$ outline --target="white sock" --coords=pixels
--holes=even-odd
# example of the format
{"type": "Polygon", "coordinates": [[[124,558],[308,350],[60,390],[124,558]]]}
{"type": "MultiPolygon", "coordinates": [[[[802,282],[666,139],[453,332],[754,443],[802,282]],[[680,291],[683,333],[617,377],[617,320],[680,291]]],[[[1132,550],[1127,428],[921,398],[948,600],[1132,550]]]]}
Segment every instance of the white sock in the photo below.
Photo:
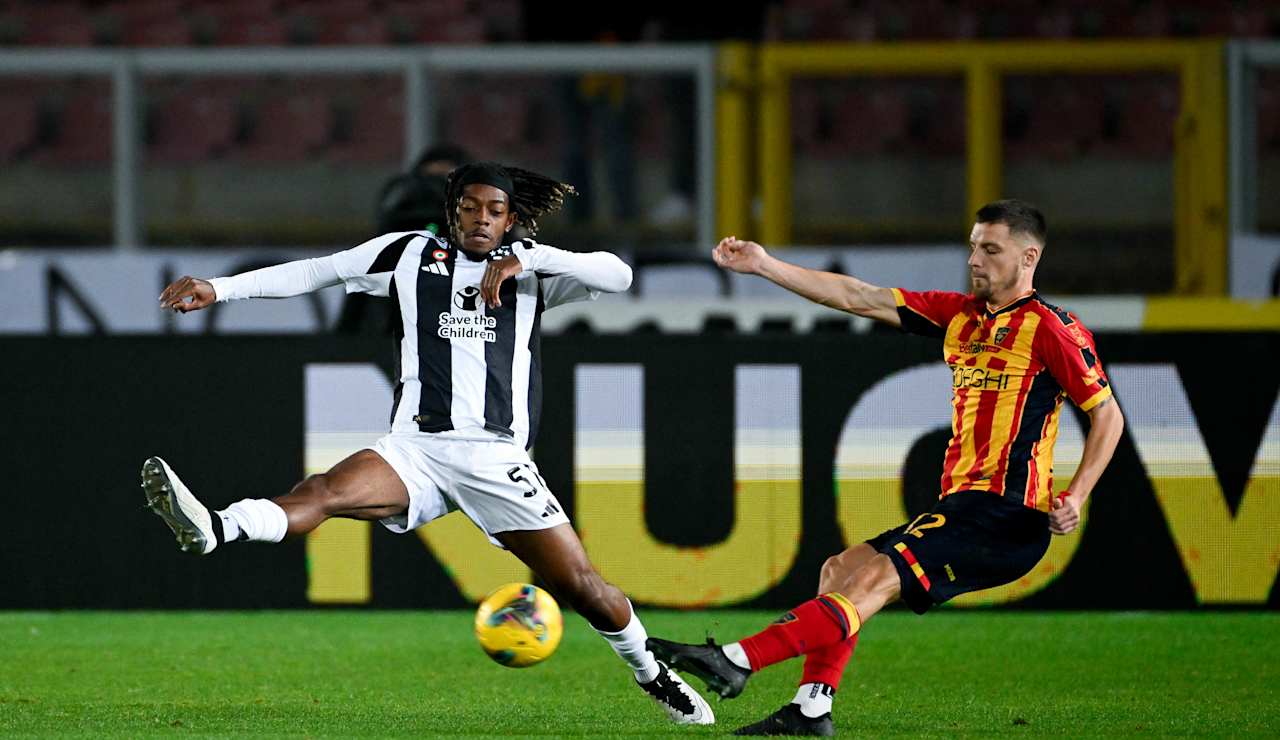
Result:
{"type": "Polygon", "coordinates": [[[233,519],[236,526],[236,538],[242,534],[246,540],[253,541],[280,542],[284,538],[288,525],[287,515],[281,507],[272,501],[265,499],[243,499],[216,513],[224,518],[224,534],[228,542],[235,539],[230,533],[230,528],[225,525],[226,519],[233,519]]]}
{"type": "Polygon", "coordinates": [[[236,519],[229,514],[225,511],[215,511],[214,513],[222,522],[224,541],[227,542],[235,541],[241,533],[241,529],[236,519]]]}
{"type": "Polygon", "coordinates": [[[753,670],[748,657],[744,650],[738,642],[735,642],[721,646],[722,651],[729,660],[739,667],[749,671],[753,670]]]}
{"type": "Polygon", "coordinates": [[[648,636],[645,628],[636,615],[629,599],[627,604],[631,610],[631,617],[625,628],[618,632],[597,631],[610,645],[618,656],[631,667],[638,682],[648,683],[656,678],[660,670],[655,658],[645,646],[648,636]]]}
{"type": "Polygon", "coordinates": [[[822,683],[805,683],[800,686],[792,703],[799,705],[804,716],[811,718],[816,718],[831,712],[835,690],[829,685],[822,683]]]}

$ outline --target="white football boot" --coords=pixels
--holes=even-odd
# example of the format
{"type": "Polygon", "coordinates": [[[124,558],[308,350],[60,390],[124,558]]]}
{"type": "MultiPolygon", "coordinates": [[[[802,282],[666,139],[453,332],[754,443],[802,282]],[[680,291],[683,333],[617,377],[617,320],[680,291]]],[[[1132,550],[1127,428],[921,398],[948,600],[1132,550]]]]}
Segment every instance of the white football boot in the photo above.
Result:
{"type": "Polygon", "coordinates": [[[178,544],[183,551],[202,555],[210,553],[217,545],[209,510],[195,498],[163,459],[159,457],[151,457],[144,462],[141,472],[141,486],[144,492],[147,507],[163,520],[175,534],[178,544]]]}
{"type": "Polygon", "coordinates": [[[714,714],[706,701],[677,674],[660,661],[658,661],[660,672],[652,681],[638,685],[656,701],[673,721],[679,724],[694,724],[709,725],[715,722],[714,714]]]}

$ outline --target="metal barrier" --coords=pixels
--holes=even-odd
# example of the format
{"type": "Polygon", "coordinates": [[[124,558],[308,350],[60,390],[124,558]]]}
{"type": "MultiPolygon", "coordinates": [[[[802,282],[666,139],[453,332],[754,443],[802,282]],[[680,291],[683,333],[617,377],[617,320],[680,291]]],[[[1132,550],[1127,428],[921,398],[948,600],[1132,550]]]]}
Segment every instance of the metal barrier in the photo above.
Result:
{"type": "Polygon", "coordinates": [[[1254,298],[1274,296],[1276,287],[1270,282],[1280,275],[1280,240],[1259,234],[1258,137],[1256,113],[1257,70],[1261,67],[1280,68],[1280,42],[1232,41],[1227,46],[1227,63],[1229,114],[1230,230],[1230,289],[1233,296],[1254,298]]]}
{"type": "Polygon", "coordinates": [[[431,111],[439,102],[433,98],[428,76],[431,72],[609,73],[683,73],[693,75],[696,83],[698,240],[710,244],[715,232],[715,49],[712,45],[677,45],[614,47],[584,46],[526,46],[518,45],[408,49],[368,48],[314,50],[241,48],[115,51],[67,50],[29,50],[0,52],[0,75],[54,75],[77,74],[111,76],[113,83],[113,233],[117,249],[132,249],[143,245],[138,186],[140,127],[137,98],[138,76],[148,73],[206,75],[277,73],[288,74],[398,72],[405,76],[407,99],[404,137],[406,162],[434,138],[430,129],[431,111]]]}
{"type": "MultiPolygon", "coordinates": [[[[1180,76],[1182,107],[1175,133],[1175,191],[1174,200],[1176,293],[1218,295],[1225,293],[1227,248],[1225,118],[1222,41],[1156,41],[1152,42],[1047,42],[852,44],[765,44],[760,48],[756,67],[759,85],[758,161],[763,207],[760,233],[769,244],[790,244],[792,227],[789,86],[792,76],[898,75],[928,73],[960,73],[965,76],[968,133],[967,144],[968,212],[1002,196],[1000,76],[1007,74],[1073,73],[1148,70],[1176,72],[1180,76]]],[[[724,205],[721,213],[744,213],[742,206],[724,205]]],[[[731,197],[737,191],[726,189],[722,196],[731,197]]]]}

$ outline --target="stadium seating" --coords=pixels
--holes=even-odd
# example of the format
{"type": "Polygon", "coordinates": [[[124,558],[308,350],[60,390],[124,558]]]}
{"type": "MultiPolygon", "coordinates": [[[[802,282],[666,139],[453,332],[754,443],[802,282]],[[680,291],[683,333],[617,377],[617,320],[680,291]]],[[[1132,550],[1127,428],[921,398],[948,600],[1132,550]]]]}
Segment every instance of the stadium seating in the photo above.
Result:
{"type": "Polygon", "coordinates": [[[287,24],[283,19],[272,16],[260,17],[249,16],[224,18],[217,28],[217,39],[220,44],[232,46],[277,46],[286,44],[290,38],[287,24]]]}
{"type": "Polygon", "coordinates": [[[39,132],[39,109],[37,101],[31,90],[10,87],[0,91],[0,110],[4,111],[5,124],[0,127],[0,163],[9,162],[22,156],[36,145],[39,132]]]}
{"type": "Polygon", "coordinates": [[[56,137],[52,146],[39,152],[40,158],[53,164],[73,166],[86,165],[105,165],[110,161],[112,145],[112,115],[110,86],[106,79],[93,79],[75,82],[54,102],[59,111],[56,137]]]}
{"type": "Polygon", "coordinates": [[[287,92],[284,84],[272,87],[270,95],[261,99],[255,109],[248,142],[238,153],[248,161],[264,162],[298,161],[323,151],[331,136],[334,119],[333,110],[327,97],[312,92],[287,92]]]}
{"type": "Polygon", "coordinates": [[[1280,73],[1272,70],[1261,70],[1258,74],[1258,92],[1255,100],[1257,107],[1257,132],[1259,149],[1273,154],[1280,151],[1280,73]]]}
{"type": "Polygon", "coordinates": [[[239,124],[237,99],[233,89],[228,83],[214,79],[196,79],[185,83],[173,84],[156,91],[157,99],[151,113],[151,135],[147,152],[148,158],[153,161],[179,164],[196,162],[225,155],[232,149],[239,124]]]}
{"type": "Polygon", "coordinates": [[[362,80],[349,95],[337,96],[335,144],[328,153],[336,162],[386,163],[399,161],[404,156],[405,102],[403,87],[397,79],[386,80],[362,80]]]}
{"type": "Polygon", "coordinates": [[[39,46],[90,46],[95,40],[95,31],[92,21],[77,2],[51,2],[38,4],[25,4],[15,8],[21,35],[22,43],[39,46]]]}
{"type": "Polygon", "coordinates": [[[896,81],[868,80],[839,96],[833,107],[833,139],[841,153],[861,155],[901,150],[907,138],[910,113],[907,98],[896,81]]]}
{"type": "Polygon", "coordinates": [[[1118,113],[1115,139],[1106,147],[1112,155],[1142,158],[1164,158],[1172,155],[1175,125],[1179,110],[1179,92],[1177,82],[1174,78],[1152,78],[1137,77],[1123,80],[1112,87],[1110,94],[1118,113]]]}
{"type": "Polygon", "coordinates": [[[957,77],[950,79],[928,80],[913,80],[911,99],[913,137],[924,153],[937,157],[954,157],[963,155],[966,148],[966,109],[963,80],[957,77]]]}
{"type": "Polygon", "coordinates": [[[1005,82],[1007,155],[1012,160],[1031,159],[1066,160],[1091,151],[1103,138],[1105,101],[1096,78],[1072,76],[1047,78],[1014,78],[1005,82]],[[1018,116],[1024,116],[1026,121],[1018,121],[1018,116]]]}
{"type": "MultiPolygon", "coordinates": [[[[431,0],[114,0],[106,3],[87,0],[16,0],[0,11],[17,29],[13,40],[28,45],[170,45],[187,43],[246,44],[287,43],[297,44],[466,43],[522,39],[524,3],[519,0],[431,0]]],[[[1280,23],[1280,10],[1269,0],[1090,0],[1027,2],[1020,0],[923,0],[907,3],[896,0],[787,0],[766,6],[761,39],[816,41],[938,40],[1017,38],[1095,38],[1217,36],[1252,38],[1274,35],[1280,23]]],[[[5,23],[0,21],[0,40],[4,39],[5,23]]]]}
{"type": "MultiPolygon", "coordinates": [[[[34,46],[122,46],[126,47],[439,44],[521,39],[525,4],[518,0],[202,0],[12,0],[0,3],[0,43],[34,46]]],[[[865,0],[786,0],[768,7],[762,38],[813,41],[955,40],[1022,37],[1055,39],[1229,35],[1248,39],[1273,35],[1280,26],[1280,7],[1265,0],[1083,0],[1028,3],[1017,0],[865,0]]],[[[165,94],[150,101],[147,155],[152,161],[181,163],[234,155],[257,161],[287,161],[319,153],[341,161],[377,163],[399,159],[404,118],[403,91],[376,84],[356,90],[308,88],[277,100],[245,99],[245,89],[188,80],[189,95],[165,94]]],[[[1063,159],[1082,154],[1113,157],[1160,158],[1171,154],[1178,100],[1177,83],[1169,79],[1073,77],[1057,79],[1047,92],[1007,79],[1004,110],[1006,153],[1010,159],[1063,159]]],[[[796,82],[791,95],[794,146],[799,156],[862,157],[906,152],[938,158],[964,153],[964,91],[957,79],[796,82]]],[[[7,125],[0,137],[0,162],[29,156],[64,164],[106,163],[110,155],[110,96],[108,87],[78,83],[74,88],[22,95],[0,90],[7,125]]],[[[516,150],[554,159],[554,97],[535,83],[497,96],[460,91],[440,125],[441,134],[486,153],[516,150]],[[466,124],[475,114],[502,124],[490,130],[466,124]]],[[[1257,98],[1260,142],[1266,151],[1280,150],[1280,111],[1274,78],[1265,76],[1257,98]]],[[[669,148],[663,116],[646,116],[637,121],[638,152],[656,157],[669,148]]],[[[643,107],[661,103],[660,85],[636,98],[643,107]]]]}
{"type": "Polygon", "coordinates": [[[478,84],[473,87],[487,90],[479,93],[470,87],[455,86],[453,93],[442,94],[442,98],[450,100],[451,104],[446,112],[443,134],[444,139],[484,156],[494,156],[513,147],[521,146],[529,121],[530,101],[522,92],[511,86],[497,92],[494,85],[478,84]]]}

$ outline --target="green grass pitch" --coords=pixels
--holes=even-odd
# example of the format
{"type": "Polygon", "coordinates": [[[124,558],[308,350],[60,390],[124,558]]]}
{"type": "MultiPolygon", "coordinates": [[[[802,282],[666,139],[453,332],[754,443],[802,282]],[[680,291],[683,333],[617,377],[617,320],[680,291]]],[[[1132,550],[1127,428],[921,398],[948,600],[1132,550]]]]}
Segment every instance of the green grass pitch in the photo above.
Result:
{"type": "MultiPolygon", "coordinates": [[[[485,658],[472,638],[469,612],[394,612],[336,610],[264,613],[0,612],[0,734],[111,737],[293,736],[297,737],[410,736],[659,736],[724,734],[773,710],[793,696],[800,661],[770,668],[752,679],[742,697],[712,703],[719,723],[712,727],[686,728],[670,726],[604,644],[578,616],[567,617],[565,638],[557,654],[540,666],[518,670],[500,667],[485,658]]],[[[1280,735],[1280,613],[1030,613],[941,611],[922,618],[895,610],[868,624],[836,700],[837,733],[849,737],[1280,735]]],[[[730,640],[754,631],[777,616],[771,613],[735,611],[680,613],[649,610],[641,612],[651,634],[697,642],[709,632],[730,640]]]]}

